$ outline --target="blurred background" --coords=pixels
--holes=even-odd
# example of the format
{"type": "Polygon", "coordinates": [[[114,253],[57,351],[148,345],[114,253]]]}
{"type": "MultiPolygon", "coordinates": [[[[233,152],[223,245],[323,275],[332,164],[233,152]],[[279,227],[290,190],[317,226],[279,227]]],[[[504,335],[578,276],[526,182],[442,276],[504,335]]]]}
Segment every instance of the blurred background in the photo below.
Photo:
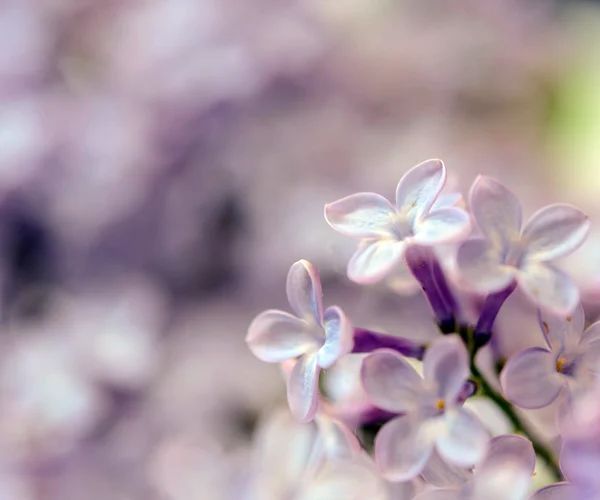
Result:
{"type": "MultiPolygon", "coordinates": [[[[323,204],[358,191],[375,191],[391,198],[402,173],[427,158],[440,157],[447,163],[450,187],[465,194],[478,173],[496,176],[517,193],[528,216],[547,202],[573,202],[588,212],[594,224],[588,243],[564,264],[577,279],[591,312],[600,295],[600,4],[580,1],[437,0],[0,0],[0,499],[5,500],[179,500],[271,497],[241,493],[253,473],[257,424],[286,400],[279,368],[254,360],[243,340],[253,315],[267,308],[285,308],[284,279],[292,262],[304,257],[320,267],[327,304],[339,303],[358,325],[421,338],[436,334],[426,305],[406,284],[362,288],[347,281],[344,268],[355,243],[330,230],[323,219],[323,204]]],[[[512,301],[533,326],[532,313],[517,297],[512,301]]],[[[520,339],[525,333],[506,328],[520,339]]]]}

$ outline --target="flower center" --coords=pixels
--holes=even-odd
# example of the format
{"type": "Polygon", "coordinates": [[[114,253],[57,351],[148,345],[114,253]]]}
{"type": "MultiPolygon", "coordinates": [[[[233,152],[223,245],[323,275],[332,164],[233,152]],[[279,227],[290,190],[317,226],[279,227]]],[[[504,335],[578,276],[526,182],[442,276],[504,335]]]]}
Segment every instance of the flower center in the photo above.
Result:
{"type": "Polygon", "coordinates": [[[394,235],[398,241],[402,241],[408,237],[413,236],[413,229],[411,224],[409,220],[405,215],[397,214],[394,218],[392,231],[394,235]]]}
{"type": "Polygon", "coordinates": [[[561,374],[567,376],[573,377],[575,374],[576,364],[576,360],[570,358],[563,354],[558,357],[556,361],[556,371],[561,374]]]}
{"type": "Polygon", "coordinates": [[[441,412],[443,412],[445,409],[445,404],[444,400],[440,399],[438,399],[435,404],[436,409],[441,412]]]}

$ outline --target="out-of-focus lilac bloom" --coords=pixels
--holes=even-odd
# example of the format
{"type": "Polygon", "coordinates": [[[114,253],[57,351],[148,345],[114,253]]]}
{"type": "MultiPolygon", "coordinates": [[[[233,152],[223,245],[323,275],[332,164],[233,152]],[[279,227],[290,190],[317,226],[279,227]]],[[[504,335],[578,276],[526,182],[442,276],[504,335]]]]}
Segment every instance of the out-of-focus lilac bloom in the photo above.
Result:
{"type": "Polygon", "coordinates": [[[540,408],[548,405],[557,398],[563,389],[581,389],[589,384],[594,374],[600,372],[600,322],[592,325],[583,333],[585,317],[583,309],[580,304],[571,315],[566,317],[559,317],[540,311],[540,324],[547,343],[547,348],[536,347],[528,348],[511,358],[504,368],[501,377],[501,384],[505,395],[510,401],[519,406],[530,409],[540,408]]]}
{"type": "Polygon", "coordinates": [[[386,198],[374,193],[359,193],[343,198],[325,206],[325,219],[337,232],[362,239],[358,249],[348,263],[348,277],[355,282],[364,284],[377,282],[386,276],[402,259],[407,246],[412,244],[431,246],[458,240],[466,236],[470,229],[470,220],[468,214],[461,209],[450,206],[434,209],[434,204],[446,181],[446,168],[442,161],[433,158],[414,167],[405,174],[397,185],[395,207],[386,198]]]}
{"type": "Polygon", "coordinates": [[[250,325],[246,339],[249,347],[255,356],[266,362],[282,362],[288,360],[297,359],[289,375],[287,385],[289,406],[295,417],[302,421],[310,421],[314,417],[318,402],[318,380],[320,369],[330,368],[338,359],[351,351],[353,344],[353,328],[340,307],[332,306],[323,311],[322,292],[318,271],[311,263],[301,260],[292,265],[288,274],[286,289],[288,299],[295,316],[281,310],[268,310],[257,316],[250,325]]]}
{"type": "Polygon", "coordinates": [[[459,250],[457,258],[458,268],[465,283],[476,292],[489,294],[508,288],[516,280],[528,297],[541,307],[557,314],[569,314],[576,306],[579,300],[579,292],[573,281],[550,262],[556,259],[569,254],[582,244],[589,230],[588,216],[577,208],[567,204],[553,204],[541,209],[533,215],[522,229],[521,206],[515,195],[499,182],[489,177],[479,176],[473,184],[470,194],[470,207],[477,226],[484,237],[466,241],[459,250]]]}
{"type": "Polygon", "coordinates": [[[582,499],[591,500],[597,500],[600,496],[594,496],[597,492],[592,493],[592,496],[581,496],[574,485],[565,482],[561,482],[546,487],[539,490],[531,496],[530,500],[584,500],[582,499]]]}
{"type": "Polygon", "coordinates": [[[416,477],[426,465],[435,448],[447,462],[462,466],[470,466],[478,462],[485,454],[489,437],[479,420],[463,408],[459,396],[469,375],[469,362],[466,350],[459,337],[453,335],[437,339],[426,352],[423,363],[423,379],[397,352],[382,349],[366,357],[363,364],[362,377],[365,389],[373,404],[388,411],[403,414],[384,425],[377,436],[375,443],[375,458],[382,473],[390,480],[403,481],[416,477]]]}
{"type": "Polygon", "coordinates": [[[445,488],[429,491],[417,496],[414,500],[455,500],[478,500],[482,499],[497,500],[525,500],[528,496],[532,475],[535,469],[536,457],[532,444],[527,439],[514,435],[505,435],[497,437],[490,441],[489,451],[481,464],[475,467],[468,480],[451,488],[445,488]]]}

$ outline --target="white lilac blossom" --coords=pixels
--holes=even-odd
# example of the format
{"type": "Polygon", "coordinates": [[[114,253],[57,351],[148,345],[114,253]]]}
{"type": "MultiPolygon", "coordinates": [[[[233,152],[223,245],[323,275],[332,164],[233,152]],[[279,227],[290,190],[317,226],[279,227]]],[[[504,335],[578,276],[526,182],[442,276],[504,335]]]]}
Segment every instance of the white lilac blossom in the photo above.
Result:
{"type": "Polygon", "coordinates": [[[395,206],[382,196],[374,193],[359,193],[345,197],[325,206],[325,219],[337,232],[361,239],[358,249],[348,263],[347,273],[350,279],[360,284],[374,283],[384,278],[403,258],[407,246],[412,245],[432,246],[459,240],[470,232],[470,220],[468,214],[459,208],[448,206],[433,208],[446,180],[446,168],[442,161],[433,158],[414,167],[405,174],[397,185],[395,206]]]}
{"type": "Polygon", "coordinates": [[[470,209],[476,225],[483,237],[466,241],[459,249],[457,263],[462,279],[474,291],[485,294],[499,292],[510,287],[516,281],[530,299],[541,307],[554,313],[566,315],[572,312],[579,301],[579,291],[569,276],[555,266],[552,261],[571,253],[582,244],[589,230],[588,216],[577,208],[567,204],[555,204],[544,207],[535,213],[522,228],[522,208],[515,195],[498,181],[481,175],[474,183],[469,196],[470,209]]]}
{"type": "Polygon", "coordinates": [[[534,409],[549,405],[566,389],[581,390],[593,380],[594,375],[600,374],[600,322],[594,324],[584,331],[585,316],[583,308],[580,304],[572,314],[566,317],[556,316],[540,311],[540,325],[548,347],[531,347],[517,354],[508,361],[501,374],[502,388],[507,399],[522,408],[534,409]]]}
{"type": "Polygon", "coordinates": [[[320,370],[331,367],[337,359],[351,351],[353,346],[353,328],[340,307],[332,306],[323,311],[322,290],[317,269],[309,262],[302,260],[292,265],[288,274],[286,288],[288,300],[295,315],[279,310],[268,310],[258,315],[249,327],[246,339],[249,347],[255,356],[266,362],[282,362],[288,360],[296,360],[288,378],[288,403],[293,414],[301,421],[308,421],[313,418],[317,409],[318,397],[318,380],[320,370]]]}
{"type": "Polygon", "coordinates": [[[384,475],[390,480],[403,481],[416,477],[426,465],[434,449],[446,460],[456,465],[469,466],[478,462],[485,454],[488,438],[487,432],[475,416],[463,408],[459,397],[469,374],[468,353],[458,336],[448,336],[435,341],[427,351],[423,361],[423,378],[419,375],[407,361],[394,351],[380,349],[364,359],[362,374],[364,387],[373,404],[388,411],[401,414],[384,425],[377,436],[375,443],[375,458],[384,475]]]}

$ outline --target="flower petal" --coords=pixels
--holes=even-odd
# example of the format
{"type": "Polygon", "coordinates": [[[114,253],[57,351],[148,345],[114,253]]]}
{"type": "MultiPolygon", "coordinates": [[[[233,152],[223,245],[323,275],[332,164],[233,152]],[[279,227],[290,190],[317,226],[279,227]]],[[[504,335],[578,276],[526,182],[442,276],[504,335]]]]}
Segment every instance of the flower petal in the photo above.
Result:
{"type": "Polygon", "coordinates": [[[305,260],[300,260],[293,264],[288,273],[286,285],[287,296],[291,307],[295,314],[309,323],[320,325],[323,319],[322,288],[317,268],[312,264],[305,260]]]}
{"type": "Polygon", "coordinates": [[[523,461],[523,466],[531,477],[533,473],[536,465],[536,455],[531,441],[521,436],[511,434],[494,437],[489,443],[488,453],[485,460],[486,463],[500,463],[516,457],[523,461]]]}
{"type": "Polygon", "coordinates": [[[460,338],[456,335],[449,335],[436,339],[433,343],[427,350],[424,356],[423,363],[423,374],[426,381],[431,381],[436,383],[438,390],[438,397],[442,398],[448,406],[454,406],[470,373],[468,355],[465,347],[460,338]]]}
{"type": "Polygon", "coordinates": [[[590,226],[588,216],[578,208],[567,204],[554,204],[543,208],[534,214],[523,229],[522,239],[527,245],[527,255],[532,259],[543,261],[552,260],[570,254],[581,245],[587,236],[590,226]]]}
{"type": "Polygon", "coordinates": [[[332,460],[349,459],[356,456],[362,449],[359,441],[355,434],[342,422],[336,419],[330,417],[323,412],[319,412],[316,416],[315,420],[318,426],[319,432],[319,436],[323,441],[323,447],[327,458],[332,460]]]}
{"type": "Polygon", "coordinates": [[[297,360],[289,376],[287,383],[287,398],[290,409],[295,418],[303,422],[311,421],[314,417],[318,406],[318,382],[320,369],[317,362],[317,354],[305,354],[297,360]]]}
{"type": "Polygon", "coordinates": [[[552,265],[548,263],[537,263],[528,262],[517,274],[517,279],[520,286],[527,296],[539,307],[556,314],[566,316],[572,313],[577,306],[580,300],[580,296],[578,288],[568,275],[552,265]]]}
{"type": "Polygon", "coordinates": [[[477,499],[496,500],[527,500],[531,482],[532,474],[524,462],[517,457],[513,457],[513,459],[505,459],[499,462],[486,462],[475,472],[473,481],[470,490],[471,498],[477,499]]]}
{"type": "Polygon", "coordinates": [[[574,500],[578,499],[576,488],[572,485],[563,481],[562,483],[556,483],[541,489],[534,493],[529,500],[574,500]]]}
{"type": "Polygon", "coordinates": [[[483,425],[474,415],[464,408],[451,409],[444,414],[445,431],[438,436],[436,442],[437,450],[443,458],[454,465],[463,466],[470,466],[476,464],[485,456],[489,440],[489,436],[483,425]]]}
{"type": "Polygon", "coordinates": [[[567,347],[570,348],[576,346],[581,338],[585,322],[585,315],[582,305],[579,303],[571,315],[557,315],[539,309],[538,314],[540,326],[548,344],[554,352],[560,351],[567,347]]]}
{"type": "Polygon", "coordinates": [[[436,489],[424,492],[416,496],[413,500],[464,500],[464,497],[461,492],[462,491],[445,488],[443,489],[436,489]]]}
{"type": "Polygon", "coordinates": [[[388,239],[386,240],[367,240],[362,242],[348,263],[347,273],[350,280],[362,284],[370,284],[381,280],[400,262],[404,252],[405,244],[396,240],[388,239]]]}
{"type": "Polygon", "coordinates": [[[410,412],[418,410],[423,384],[423,380],[404,358],[395,351],[388,349],[379,349],[364,358],[361,372],[361,376],[364,388],[371,402],[378,407],[391,412],[410,412]]]}
{"type": "Polygon", "coordinates": [[[407,481],[417,476],[423,469],[432,451],[434,442],[431,435],[424,430],[416,415],[407,415],[397,417],[385,424],[378,433],[375,440],[375,460],[383,476],[392,481],[407,481]]]}
{"type": "Polygon", "coordinates": [[[430,213],[423,219],[415,221],[414,235],[411,239],[416,243],[424,245],[433,245],[451,242],[458,241],[467,237],[471,230],[470,218],[467,212],[458,208],[449,207],[440,209],[430,213]]]}
{"type": "Polygon", "coordinates": [[[514,280],[516,276],[516,269],[504,265],[497,251],[493,249],[487,241],[482,239],[472,239],[463,243],[460,247],[457,254],[457,264],[461,279],[471,289],[476,292],[485,294],[499,291],[507,288],[514,280]]]}
{"type": "Polygon", "coordinates": [[[411,222],[423,217],[431,208],[442,189],[446,180],[446,169],[444,163],[438,159],[432,159],[421,163],[411,169],[402,177],[397,186],[396,193],[396,205],[399,213],[406,214],[411,222]]]}
{"type": "Polygon", "coordinates": [[[326,334],[325,342],[319,351],[318,356],[318,362],[321,368],[327,369],[331,366],[340,358],[351,351],[353,347],[353,336],[354,330],[352,325],[341,308],[335,306],[327,308],[324,314],[324,327],[326,334]]]}
{"type": "Polygon", "coordinates": [[[357,193],[325,205],[325,219],[333,229],[345,235],[362,238],[376,238],[392,236],[393,222],[396,216],[396,210],[386,198],[374,193],[357,193]]]}
{"type": "Polygon", "coordinates": [[[442,488],[447,488],[452,487],[459,488],[473,477],[470,468],[460,467],[450,464],[441,458],[438,452],[434,450],[420,476],[429,484],[442,488]]]}
{"type": "Polygon", "coordinates": [[[270,362],[279,362],[299,356],[305,353],[319,348],[318,339],[310,335],[308,328],[305,322],[286,312],[277,310],[267,310],[257,316],[250,324],[246,338],[248,346],[254,355],[263,361],[270,362]]]}
{"type": "Polygon", "coordinates": [[[503,255],[508,249],[511,243],[518,240],[520,232],[522,219],[521,206],[515,195],[497,180],[486,176],[479,176],[475,181],[471,189],[469,197],[471,212],[479,229],[490,241],[493,247],[503,255]]]}
{"type": "Polygon", "coordinates": [[[554,401],[558,396],[563,386],[562,380],[556,370],[556,361],[554,356],[546,349],[536,347],[526,349],[511,358],[505,366],[501,374],[500,381],[505,397],[511,402],[523,408],[534,409],[545,407],[554,401]]]}
{"type": "Polygon", "coordinates": [[[455,192],[446,192],[440,194],[432,206],[431,210],[436,210],[450,207],[454,206],[460,208],[465,206],[465,203],[461,193],[455,192]]]}

